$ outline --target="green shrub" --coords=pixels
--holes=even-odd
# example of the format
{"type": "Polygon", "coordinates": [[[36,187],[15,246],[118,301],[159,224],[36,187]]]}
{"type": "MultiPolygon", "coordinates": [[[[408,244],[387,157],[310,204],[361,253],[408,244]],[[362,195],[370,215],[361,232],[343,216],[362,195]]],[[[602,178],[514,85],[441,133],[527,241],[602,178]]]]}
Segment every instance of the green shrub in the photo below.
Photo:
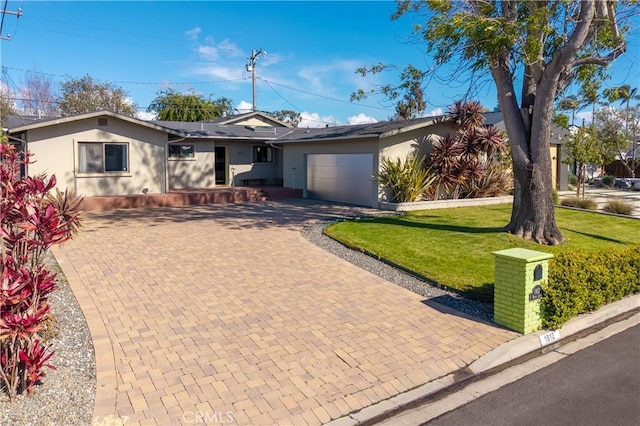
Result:
{"type": "Polygon", "coordinates": [[[603,305],[621,299],[626,296],[640,292],[640,245],[635,245],[623,249],[600,252],[586,252],[578,251],[561,253],[550,261],[548,281],[543,284],[543,296],[541,306],[541,314],[544,327],[548,329],[557,329],[568,320],[580,314],[596,310],[603,305]]]}
{"type": "Polygon", "coordinates": [[[633,210],[633,206],[629,203],[623,200],[619,199],[615,199],[606,203],[606,204],[603,208],[604,211],[611,213],[619,214],[624,215],[631,215],[633,210]]]}
{"type": "Polygon", "coordinates": [[[602,177],[602,184],[605,186],[609,187],[613,187],[615,183],[615,176],[610,175],[606,175],[602,177]]]}
{"type": "Polygon", "coordinates": [[[568,183],[573,186],[577,186],[578,182],[578,177],[574,174],[569,174],[568,177],[568,183]]]}
{"type": "Polygon", "coordinates": [[[597,209],[597,203],[592,199],[588,197],[585,198],[574,196],[570,197],[567,197],[562,200],[560,204],[563,206],[585,209],[589,210],[593,210],[597,209]]]}
{"type": "Polygon", "coordinates": [[[559,195],[557,190],[555,188],[552,192],[553,201],[554,205],[558,205],[559,203],[559,195]]]}
{"type": "Polygon", "coordinates": [[[429,170],[424,168],[424,158],[420,158],[409,153],[404,161],[400,158],[393,159],[385,158],[381,161],[380,170],[376,177],[380,184],[385,187],[390,189],[392,193],[392,202],[411,202],[420,200],[423,195],[434,181],[436,177],[431,174],[429,170]]]}

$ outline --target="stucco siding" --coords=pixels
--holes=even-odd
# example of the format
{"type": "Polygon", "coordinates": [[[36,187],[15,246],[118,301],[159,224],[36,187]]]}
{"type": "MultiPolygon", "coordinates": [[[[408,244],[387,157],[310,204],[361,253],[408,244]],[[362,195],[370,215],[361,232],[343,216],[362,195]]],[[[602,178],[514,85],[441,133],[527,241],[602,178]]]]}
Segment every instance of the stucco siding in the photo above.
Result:
{"type": "Polygon", "coordinates": [[[273,148],[273,161],[269,162],[253,162],[253,146],[268,146],[257,142],[253,142],[235,141],[225,144],[228,148],[229,169],[233,168],[234,178],[234,184],[238,186],[242,185],[242,179],[261,178],[265,179],[267,184],[275,184],[281,177],[281,155],[278,148],[273,148]]]}
{"type": "MultiPolygon", "coordinates": [[[[372,154],[373,162],[372,169],[376,170],[378,166],[378,155],[379,145],[377,139],[372,138],[370,139],[361,139],[353,141],[329,142],[291,143],[285,146],[283,158],[283,186],[289,188],[296,188],[305,190],[307,179],[306,170],[307,166],[305,162],[306,155],[313,154],[361,154],[368,153],[372,154]]],[[[371,187],[372,195],[377,193],[375,181],[371,180],[371,187]]]]}
{"type": "Polygon", "coordinates": [[[432,143],[447,134],[454,134],[457,130],[448,123],[437,123],[425,129],[414,130],[409,132],[405,132],[386,137],[380,140],[380,152],[381,158],[405,158],[408,153],[416,153],[420,156],[425,156],[431,151],[432,143]]]}
{"type": "Polygon", "coordinates": [[[185,140],[179,144],[190,145],[194,145],[194,158],[169,158],[168,162],[169,178],[169,189],[202,188],[215,188],[214,151],[215,144],[210,141],[193,141],[185,140]]]}
{"type": "Polygon", "coordinates": [[[75,189],[78,193],[86,196],[121,195],[162,192],[164,169],[164,144],[168,137],[166,133],[110,117],[106,126],[97,126],[97,117],[60,124],[55,126],[32,129],[27,132],[27,149],[34,154],[35,163],[30,165],[28,171],[30,175],[42,173],[55,174],[58,181],[57,188],[62,189],[75,189]],[[83,142],[119,143],[127,145],[127,170],[118,172],[81,173],[79,165],[79,144],[83,142]]]}

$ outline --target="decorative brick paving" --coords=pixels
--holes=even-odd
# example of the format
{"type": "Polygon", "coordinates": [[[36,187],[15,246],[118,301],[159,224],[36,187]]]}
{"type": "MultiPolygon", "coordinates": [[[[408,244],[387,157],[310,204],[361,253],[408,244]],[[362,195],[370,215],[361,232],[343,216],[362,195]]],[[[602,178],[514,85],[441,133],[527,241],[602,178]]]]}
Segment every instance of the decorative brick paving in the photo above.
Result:
{"type": "Polygon", "coordinates": [[[467,364],[493,348],[515,337],[515,333],[459,316],[445,308],[437,310],[422,303],[423,297],[387,282],[307,242],[299,231],[306,222],[344,213],[363,214],[354,208],[302,202],[220,205],[88,214],[81,236],[54,252],[87,318],[96,349],[98,384],[94,417],[117,416],[129,418],[127,424],[193,424],[199,419],[210,424],[227,423],[259,425],[278,424],[321,424],[447,374],[467,364]]]}

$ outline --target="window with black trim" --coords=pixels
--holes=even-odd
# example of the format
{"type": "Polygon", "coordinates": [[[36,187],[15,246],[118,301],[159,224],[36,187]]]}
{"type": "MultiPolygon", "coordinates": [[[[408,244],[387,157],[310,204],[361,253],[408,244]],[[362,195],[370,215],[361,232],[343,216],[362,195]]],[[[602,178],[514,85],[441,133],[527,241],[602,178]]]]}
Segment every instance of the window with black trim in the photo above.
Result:
{"type": "Polygon", "coordinates": [[[273,148],[269,146],[253,146],[253,163],[268,162],[273,162],[273,148]]]}
{"type": "Polygon", "coordinates": [[[79,173],[97,173],[124,172],[128,171],[128,143],[111,143],[89,142],[78,142],[79,156],[79,173]]]}
{"type": "Polygon", "coordinates": [[[195,149],[195,145],[169,145],[169,158],[194,158],[195,149]]]}

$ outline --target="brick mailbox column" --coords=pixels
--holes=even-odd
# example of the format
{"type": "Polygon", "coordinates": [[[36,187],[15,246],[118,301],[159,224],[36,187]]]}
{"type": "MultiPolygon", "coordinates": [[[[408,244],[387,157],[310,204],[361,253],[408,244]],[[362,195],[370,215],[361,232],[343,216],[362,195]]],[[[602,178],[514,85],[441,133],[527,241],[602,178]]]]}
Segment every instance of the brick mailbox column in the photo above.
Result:
{"type": "Polygon", "coordinates": [[[552,254],[519,248],[504,250],[492,253],[496,256],[495,263],[494,312],[494,319],[496,323],[524,334],[533,332],[541,328],[540,308],[541,284],[548,276],[548,260],[554,256],[552,254]]]}

